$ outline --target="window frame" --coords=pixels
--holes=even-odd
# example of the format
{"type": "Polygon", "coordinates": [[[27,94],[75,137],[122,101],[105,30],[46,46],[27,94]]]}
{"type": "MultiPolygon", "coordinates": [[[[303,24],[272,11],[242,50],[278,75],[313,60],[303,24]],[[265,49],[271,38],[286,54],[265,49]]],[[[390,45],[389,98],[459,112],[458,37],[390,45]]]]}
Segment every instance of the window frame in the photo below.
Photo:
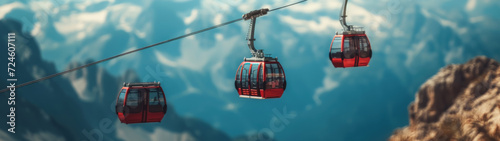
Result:
{"type": "Polygon", "coordinates": [[[266,63],[266,72],[265,76],[266,74],[265,87],[267,89],[272,89],[272,84],[268,83],[271,82],[275,79],[274,78],[272,74],[273,73],[273,69],[271,65],[271,63],[266,63]]]}
{"type": "Polygon", "coordinates": [[[356,52],[355,46],[353,41],[356,41],[353,38],[353,36],[344,36],[343,43],[342,42],[343,46],[343,51],[344,59],[354,59],[355,57],[355,50],[356,52]],[[347,40],[347,44],[346,42],[347,40]]]}
{"type": "Polygon", "coordinates": [[[249,87],[250,82],[249,81],[249,76],[250,78],[249,74],[251,63],[244,63],[241,76],[241,88],[244,89],[249,89],[250,85],[249,87]],[[245,68],[245,66],[248,66],[248,68],[245,68]]]}
{"type": "Polygon", "coordinates": [[[331,58],[343,58],[342,55],[343,55],[342,50],[342,37],[337,36],[335,37],[334,38],[330,47],[330,54],[331,58]]]}
{"type": "Polygon", "coordinates": [[[235,86],[236,89],[241,88],[241,77],[242,73],[241,75],[242,71],[241,73],[243,65],[244,64],[240,64],[240,66],[238,68],[236,73],[235,86]]]}
{"type": "Polygon", "coordinates": [[[360,43],[360,58],[370,58],[371,56],[371,48],[369,43],[368,38],[367,36],[361,36],[359,37],[360,43]]]}
{"type": "Polygon", "coordinates": [[[118,98],[117,105],[123,106],[125,102],[126,97],[127,89],[121,89],[121,90],[118,95],[118,98]]]}
{"type": "Polygon", "coordinates": [[[164,101],[162,91],[161,93],[161,89],[157,88],[148,88],[148,112],[163,112],[163,105],[164,101]],[[153,101],[155,97],[157,100],[152,102],[156,102],[158,104],[151,104],[152,100],[151,98],[152,94],[153,94],[153,101]],[[156,92],[156,96],[155,93],[151,93],[154,92],[156,92]]]}
{"type": "Polygon", "coordinates": [[[143,109],[144,104],[141,101],[143,97],[141,96],[140,89],[129,89],[129,90],[126,96],[125,102],[125,106],[129,108],[129,113],[141,113],[143,109]],[[136,105],[131,105],[132,101],[130,101],[130,99],[132,95],[136,95],[137,96],[137,100],[135,102],[136,105]]]}
{"type": "Polygon", "coordinates": [[[273,79],[275,83],[276,83],[274,88],[282,88],[281,84],[280,86],[281,79],[280,81],[281,77],[281,69],[280,69],[278,64],[276,63],[274,63],[272,64],[273,68],[273,79]]]}
{"type": "Polygon", "coordinates": [[[265,89],[264,80],[265,80],[264,77],[264,69],[265,63],[260,63],[258,67],[259,67],[258,70],[259,70],[258,73],[259,71],[258,82],[258,88],[261,89],[265,89]]]}
{"type": "Polygon", "coordinates": [[[250,71],[251,69],[250,78],[250,88],[253,89],[257,89],[258,87],[258,68],[260,64],[261,63],[251,63],[251,67],[250,71]]]}

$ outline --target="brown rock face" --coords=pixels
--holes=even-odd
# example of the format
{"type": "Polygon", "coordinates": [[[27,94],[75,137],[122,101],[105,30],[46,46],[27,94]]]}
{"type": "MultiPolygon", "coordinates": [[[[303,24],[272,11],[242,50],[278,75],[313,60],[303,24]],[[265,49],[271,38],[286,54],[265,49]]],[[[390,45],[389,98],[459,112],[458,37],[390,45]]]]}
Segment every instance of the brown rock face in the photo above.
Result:
{"type": "Polygon", "coordinates": [[[500,140],[500,64],[494,60],[483,57],[477,57],[462,65],[451,65],[443,68],[434,76],[423,84],[417,94],[414,102],[410,104],[409,110],[410,126],[396,130],[389,140],[489,140],[500,140]]]}

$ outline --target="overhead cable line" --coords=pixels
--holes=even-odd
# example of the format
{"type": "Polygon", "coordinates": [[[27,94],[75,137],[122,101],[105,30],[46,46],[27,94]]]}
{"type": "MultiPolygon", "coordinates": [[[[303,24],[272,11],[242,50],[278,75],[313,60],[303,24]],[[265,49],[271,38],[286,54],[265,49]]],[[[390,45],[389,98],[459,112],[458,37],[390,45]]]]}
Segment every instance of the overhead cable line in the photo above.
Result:
{"type": "MultiPolygon", "coordinates": [[[[16,85],[15,88],[19,88],[25,86],[45,80],[61,75],[81,69],[97,64],[113,59],[130,54],[136,52],[153,47],[166,43],[180,39],[200,33],[220,27],[234,23],[243,20],[243,18],[239,18],[234,20],[233,20],[223,23],[210,27],[193,32],[180,36],[170,39],[166,40],[153,44],[140,48],[126,52],[113,56],[97,61],[64,71],[50,75],[34,80],[20,84],[21,85],[16,85]]],[[[297,2],[280,7],[273,9],[269,10],[269,12],[285,8],[294,5],[307,1],[308,0],[304,0],[297,2]]],[[[1,93],[9,91],[9,87],[4,89],[0,90],[0,94],[1,93]]]]}

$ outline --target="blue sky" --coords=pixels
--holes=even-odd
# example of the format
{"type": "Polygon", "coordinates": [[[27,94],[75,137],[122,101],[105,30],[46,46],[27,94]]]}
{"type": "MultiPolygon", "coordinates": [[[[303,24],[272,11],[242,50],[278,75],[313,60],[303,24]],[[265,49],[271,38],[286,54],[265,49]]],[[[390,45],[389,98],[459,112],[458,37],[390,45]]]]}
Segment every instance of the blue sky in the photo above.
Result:
{"type": "MultiPolygon", "coordinates": [[[[483,55],[500,60],[498,41],[493,38],[500,29],[496,24],[500,19],[495,13],[500,3],[489,0],[430,1],[394,0],[371,1],[351,0],[348,6],[348,24],[365,27],[375,53],[369,68],[334,69],[328,59],[328,48],[335,31],[341,30],[338,16],[341,0],[312,0],[289,8],[273,12],[258,19],[256,29],[256,47],[276,56],[284,67],[289,85],[282,98],[267,100],[251,100],[238,98],[233,86],[234,74],[243,57],[250,57],[245,40],[249,22],[240,22],[116,59],[99,65],[117,77],[129,69],[136,70],[143,81],[161,80],[166,88],[167,99],[181,115],[200,119],[232,136],[258,132],[270,127],[269,123],[277,118],[275,110],[281,111],[285,109],[295,115],[285,129],[273,133],[275,138],[284,140],[293,139],[302,129],[315,129],[303,135],[316,140],[328,140],[335,137],[340,140],[346,140],[357,131],[376,132],[372,134],[362,134],[358,140],[374,138],[379,139],[387,138],[394,128],[406,125],[408,121],[406,107],[412,100],[420,85],[445,65],[464,62],[477,55],[483,55]],[[380,100],[371,105],[380,112],[371,113],[365,104],[372,100],[380,100]],[[381,84],[399,86],[388,90],[381,84]],[[374,128],[385,126],[382,130],[366,129],[366,125],[374,128]],[[377,126],[366,123],[381,122],[377,126]],[[384,113],[372,117],[368,114],[384,113]],[[384,106],[385,102],[398,101],[384,106]],[[399,99],[385,98],[392,95],[399,99]],[[337,126],[319,126],[329,124],[337,126]]],[[[97,60],[241,17],[246,12],[264,7],[273,8],[294,2],[281,0],[271,2],[232,0],[215,1],[211,0],[116,1],[110,0],[71,1],[61,0],[31,1],[8,1],[0,3],[0,18],[13,18],[24,22],[27,34],[33,35],[39,43],[44,59],[55,63],[58,70],[63,71],[70,62],[83,62],[90,59],[97,60]]],[[[99,99],[91,94],[84,93],[79,86],[84,85],[87,80],[77,80],[72,83],[82,101],[91,101],[99,99]]],[[[142,129],[124,126],[123,132],[142,129]]]]}

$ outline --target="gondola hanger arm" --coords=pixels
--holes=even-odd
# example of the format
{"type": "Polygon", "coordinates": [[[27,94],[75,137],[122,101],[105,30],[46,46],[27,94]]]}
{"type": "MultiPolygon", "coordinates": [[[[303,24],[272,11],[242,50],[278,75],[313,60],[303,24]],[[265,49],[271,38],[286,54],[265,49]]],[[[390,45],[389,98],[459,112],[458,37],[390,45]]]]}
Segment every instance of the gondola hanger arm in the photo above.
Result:
{"type": "Polygon", "coordinates": [[[347,18],[346,12],[348,0],[344,0],[344,3],[342,4],[341,11],[339,17],[340,20],[339,20],[345,32],[346,31],[350,31],[352,29],[352,25],[347,25],[346,20],[346,16],[347,18]]]}
{"type": "Polygon", "coordinates": [[[265,56],[263,52],[263,50],[257,50],[254,45],[255,38],[254,37],[256,20],[258,16],[259,17],[265,15],[268,13],[269,9],[265,8],[257,10],[255,10],[243,15],[242,18],[245,20],[250,20],[250,25],[249,30],[247,36],[248,43],[247,43],[249,48],[252,55],[252,57],[260,58],[264,58],[265,56]]]}
{"type": "Polygon", "coordinates": [[[242,18],[245,20],[254,19],[261,16],[266,15],[269,11],[269,9],[267,8],[263,8],[261,9],[252,11],[248,13],[243,15],[242,18]]]}

